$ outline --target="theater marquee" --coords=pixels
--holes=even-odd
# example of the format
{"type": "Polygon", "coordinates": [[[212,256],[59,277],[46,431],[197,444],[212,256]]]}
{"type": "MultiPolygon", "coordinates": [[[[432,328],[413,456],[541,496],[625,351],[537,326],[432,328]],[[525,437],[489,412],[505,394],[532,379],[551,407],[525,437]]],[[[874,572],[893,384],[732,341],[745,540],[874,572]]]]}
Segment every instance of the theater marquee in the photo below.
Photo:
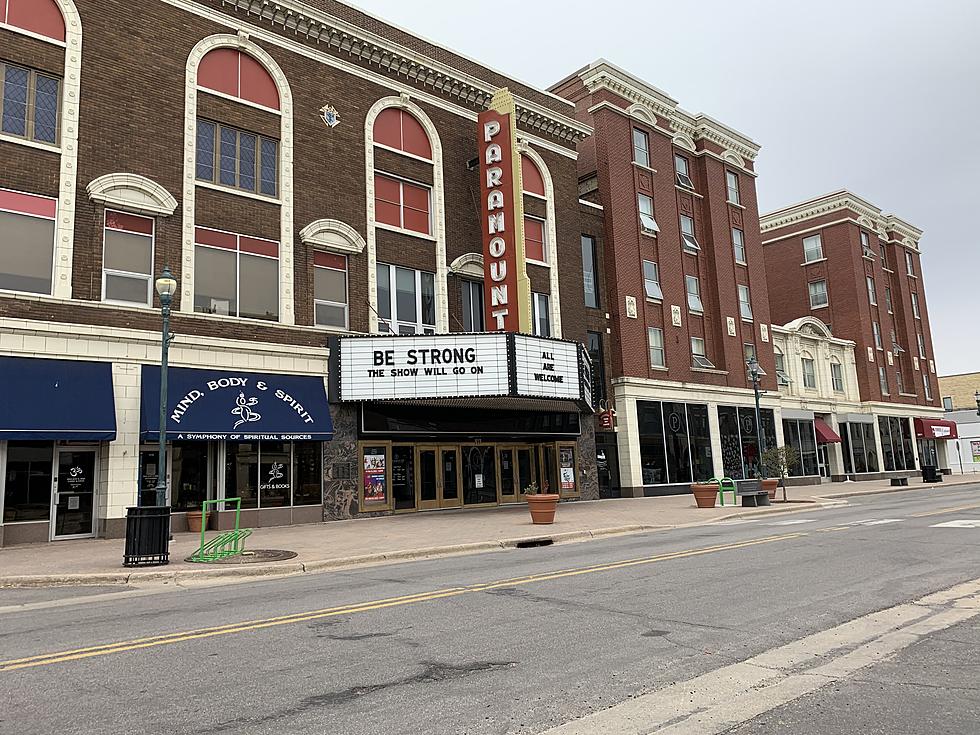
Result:
{"type": "Polygon", "coordinates": [[[332,401],[345,402],[501,397],[541,398],[573,401],[587,410],[592,410],[592,371],[590,359],[583,346],[575,342],[504,333],[354,337],[332,338],[330,342],[330,396],[332,401]]]}

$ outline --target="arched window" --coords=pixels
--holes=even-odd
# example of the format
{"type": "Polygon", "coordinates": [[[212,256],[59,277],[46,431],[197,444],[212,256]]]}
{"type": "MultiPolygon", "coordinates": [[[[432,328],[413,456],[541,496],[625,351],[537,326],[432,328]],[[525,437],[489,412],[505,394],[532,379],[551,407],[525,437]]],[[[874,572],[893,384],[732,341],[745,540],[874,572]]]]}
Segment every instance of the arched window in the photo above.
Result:
{"type": "Polygon", "coordinates": [[[0,23],[61,42],[66,41],[66,33],[65,22],[59,7],[54,0],[0,0],[0,23]]]}
{"type": "Polygon", "coordinates": [[[527,156],[522,154],[521,159],[523,186],[523,190],[525,194],[530,194],[542,197],[546,197],[546,191],[543,177],[540,171],[534,162],[527,156]]]}
{"type": "Polygon", "coordinates": [[[807,352],[803,352],[801,356],[801,361],[803,380],[803,384],[805,388],[816,389],[816,376],[815,361],[811,354],[807,352]]]}
{"type": "Polygon", "coordinates": [[[275,110],[280,110],[280,100],[275,82],[267,70],[254,58],[248,54],[233,48],[222,47],[211,51],[202,59],[198,72],[198,85],[203,88],[275,110]]]}
{"type": "Polygon", "coordinates": [[[377,116],[374,127],[374,144],[389,148],[432,161],[432,148],[427,134],[423,127],[411,113],[396,107],[388,107],[377,116]]]}

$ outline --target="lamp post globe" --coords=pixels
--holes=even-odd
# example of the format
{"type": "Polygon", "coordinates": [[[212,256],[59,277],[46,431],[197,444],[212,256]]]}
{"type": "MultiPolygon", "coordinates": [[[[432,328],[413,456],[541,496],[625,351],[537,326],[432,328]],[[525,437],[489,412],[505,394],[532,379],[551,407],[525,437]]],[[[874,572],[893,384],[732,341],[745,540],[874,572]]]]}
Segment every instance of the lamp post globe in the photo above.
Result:
{"type": "Polygon", "coordinates": [[[748,377],[753,386],[755,403],[755,414],[756,434],[758,453],[758,461],[757,476],[763,479],[765,478],[765,472],[762,461],[762,456],[766,449],[764,437],[761,425],[760,393],[760,383],[761,379],[765,374],[754,355],[752,355],[746,362],[748,377]]]}
{"type": "Polygon", "coordinates": [[[157,480],[155,488],[155,506],[166,507],[167,501],[166,470],[167,466],[166,445],[166,433],[167,429],[166,418],[169,344],[171,339],[169,323],[173,296],[177,288],[177,282],[170,271],[167,266],[156,280],[155,287],[160,299],[162,318],[161,358],[160,381],[160,401],[157,480]]]}
{"type": "Polygon", "coordinates": [[[975,401],[977,405],[977,412],[979,416],[980,414],[980,390],[979,390],[975,392],[975,401]]]}

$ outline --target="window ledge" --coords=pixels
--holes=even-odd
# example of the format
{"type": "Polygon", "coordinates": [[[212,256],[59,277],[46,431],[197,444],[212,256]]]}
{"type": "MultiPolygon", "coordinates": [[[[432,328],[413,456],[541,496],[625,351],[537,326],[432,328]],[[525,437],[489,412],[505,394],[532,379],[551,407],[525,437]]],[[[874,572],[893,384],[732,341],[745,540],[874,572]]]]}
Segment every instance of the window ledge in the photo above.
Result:
{"type": "Polygon", "coordinates": [[[26,138],[22,138],[5,133],[0,132],[0,141],[7,142],[39,150],[55,153],[59,155],[62,153],[61,147],[56,145],[34,141],[26,138]]]}
{"type": "Polygon", "coordinates": [[[696,190],[685,187],[675,183],[675,188],[680,191],[691,195],[695,197],[700,199],[704,199],[703,195],[698,193],[696,190]]]}
{"type": "Polygon", "coordinates": [[[908,273],[907,275],[909,278],[913,278],[918,279],[918,277],[916,274],[912,273],[908,273]]]}
{"type": "Polygon", "coordinates": [[[747,261],[743,261],[735,259],[737,260],[734,261],[736,265],[747,267],[748,265],[747,261]]]}
{"type": "Polygon", "coordinates": [[[917,398],[919,397],[917,393],[908,393],[900,392],[898,395],[902,397],[917,398]]]}
{"type": "Polygon", "coordinates": [[[801,267],[802,267],[818,263],[825,262],[828,260],[825,256],[817,259],[812,260],[801,263],[801,267]]]}
{"type": "Polygon", "coordinates": [[[650,232],[646,231],[641,228],[640,233],[641,235],[652,238],[653,239],[657,239],[657,233],[650,232]]]}
{"type": "Polygon", "coordinates": [[[236,316],[193,311],[194,312],[174,312],[182,316],[192,316],[204,319],[215,319],[223,321],[231,321],[256,325],[263,324],[273,326],[293,326],[291,325],[285,325],[277,318],[275,321],[262,319],[236,316]]]}
{"type": "Polygon", "coordinates": [[[823,304],[825,305],[816,306],[812,306],[812,304],[810,308],[812,312],[813,311],[829,308],[829,304],[823,304]]]}
{"type": "Polygon", "coordinates": [[[524,190],[526,191],[522,191],[522,195],[531,197],[540,201],[548,202],[548,196],[528,191],[524,190]]]}
{"type": "Polygon", "coordinates": [[[423,233],[375,221],[374,224],[375,228],[394,232],[432,242],[437,242],[436,237],[430,234],[423,233]]]}
{"type": "Polygon", "coordinates": [[[733,202],[729,200],[726,200],[728,205],[731,206],[744,210],[746,209],[746,206],[739,203],[733,202]]]}
{"type": "Polygon", "coordinates": [[[729,371],[725,370],[702,368],[692,366],[689,369],[693,372],[712,374],[721,375],[728,375],[729,371]]]}
{"type": "Polygon", "coordinates": [[[751,324],[754,323],[754,319],[750,317],[743,317],[745,316],[741,317],[741,321],[747,323],[751,324]]]}
{"type": "Polygon", "coordinates": [[[529,264],[551,269],[551,266],[549,263],[529,258],[525,258],[526,263],[529,264]]]}
{"type": "Polygon", "coordinates": [[[433,166],[433,160],[392,147],[374,141],[373,144],[375,148],[379,148],[412,159],[426,163],[433,166]]]}
{"type": "Polygon", "coordinates": [[[649,369],[654,371],[663,372],[669,372],[669,369],[665,366],[661,366],[651,365],[649,369]]]}
{"type": "Polygon", "coordinates": [[[894,270],[884,266],[883,264],[882,269],[882,270],[888,273],[894,273],[894,270]]]}
{"type": "Polygon", "coordinates": [[[658,174],[658,171],[649,166],[640,163],[636,161],[632,161],[633,165],[638,168],[654,174],[658,174]]]}
{"type": "Polygon", "coordinates": [[[702,319],[704,316],[704,312],[702,311],[693,311],[689,310],[688,312],[689,316],[701,317],[702,319]]]}
{"type": "Polygon", "coordinates": [[[211,182],[194,179],[197,186],[211,190],[223,192],[280,206],[283,204],[281,199],[264,195],[258,194],[211,182]]]}
{"type": "Polygon", "coordinates": [[[646,297],[645,300],[648,303],[660,305],[662,305],[663,301],[662,299],[653,298],[649,297],[646,297]]]}

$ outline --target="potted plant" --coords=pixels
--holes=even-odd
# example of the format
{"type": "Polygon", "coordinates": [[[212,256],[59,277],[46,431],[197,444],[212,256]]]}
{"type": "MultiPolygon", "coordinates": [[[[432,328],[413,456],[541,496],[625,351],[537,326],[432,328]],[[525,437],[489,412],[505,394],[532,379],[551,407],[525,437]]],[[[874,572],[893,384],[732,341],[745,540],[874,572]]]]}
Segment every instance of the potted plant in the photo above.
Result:
{"type": "Polygon", "coordinates": [[[522,491],[527,501],[533,524],[538,525],[553,524],[560,496],[552,493],[541,493],[536,483],[533,482],[522,491]]]}
{"type": "Polygon", "coordinates": [[[777,487],[782,483],[784,494],[784,503],[786,499],[786,490],[785,481],[791,470],[798,466],[800,459],[800,452],[792,446],[785,445],[781,447],[773,447],[766,450],[761,457],[762,466],[767,476],[775,476],[775,479],[762,479],[762,486],[769,494],[770,500],[775,500],[777,487]]]}
{"type": "Polygon", "coordinates": [[[189,532],[196,533],[200,533],[203,525],[207,523],[200,505],[188,506],[186,513],[186,520],[189,532]]]}
{"type": "Polygon", "coordinates": [[[716,504],[720,485],[717,480],[713,480],[706,482],[694,483],[690,486],[698,508],[714,508],[716,504]]]}

